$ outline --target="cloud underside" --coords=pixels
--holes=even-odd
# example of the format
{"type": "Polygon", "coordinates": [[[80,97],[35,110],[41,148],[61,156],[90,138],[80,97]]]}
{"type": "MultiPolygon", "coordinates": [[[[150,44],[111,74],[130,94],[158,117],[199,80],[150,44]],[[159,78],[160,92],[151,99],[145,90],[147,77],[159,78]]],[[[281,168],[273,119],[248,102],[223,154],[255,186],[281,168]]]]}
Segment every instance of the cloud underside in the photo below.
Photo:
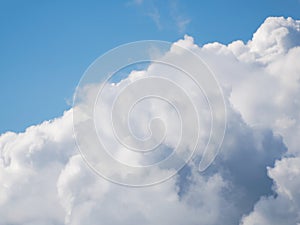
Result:
{"type": "MultiPolygon", "coordinates": [[[[192,160],[176,176],[161,184],[145,188],[128,188],[111,183],[99,177],[87,166],[78,152],[73,135],[72,110],[66,111],[62,117],[27,128],[24,133],[8,132],[0,136],[0,223],[4,225],[55,225],[66,224],[79,225],[83,224],[128,225],[138,224],[153,225],[180,225],[184,224],[227,225],[237,224],[246,225],[296,225],[300,223],[300,151],[299,147],[300,127],[300,22],[289,18],[269,17],[254,34],[252,39],[246,43],[235,41],[227,45],[212,43],[201,46],[195,44],[192,37],[186,36],[174,44],[190,49],[203,58],[215,74],[223,90],[227,107],[228,121],[226,133],[220,154],[212,165],[202,174],[197,169],[196,160],[192,160]]],[[[136,71],[118,85],[113,84],[107,97],[123,84],[134,81],[136,77],[145,76],[146,71],[136,71]]],[[[139,125],[145,122],[144,114],[138,113],[136,132],[141,131],[139,125]]],[[[141,107],[142,113],[155,114],[155,108],[147,109],[141,107]]],[[[168,145],[172,146],[172,133],[168,145]]],[[[106,133],[108,141],[111,133],[106,133]]],[[[116,155],[122,158],[119,153],[117,148],[116,155]]],[[[172,114],[167,115],[172,121],[172,114]]],[[[128,158],[134,163],[136,159],[128,158]]],[[[175,76],[171,79],[179,81],[175,76]]],[[[187,147],[190,139],[186,139],[187,147]]]]}

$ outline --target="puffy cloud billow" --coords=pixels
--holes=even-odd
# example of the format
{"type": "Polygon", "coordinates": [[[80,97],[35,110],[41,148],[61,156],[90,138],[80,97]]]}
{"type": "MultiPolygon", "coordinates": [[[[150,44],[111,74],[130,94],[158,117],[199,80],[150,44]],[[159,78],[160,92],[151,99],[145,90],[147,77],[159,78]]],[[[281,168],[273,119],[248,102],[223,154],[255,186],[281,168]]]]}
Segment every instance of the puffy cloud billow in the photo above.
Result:
{"type": "MultiPolygon", "coordinates": [[[[227,109],[227,128],[220,154],[209,168],[203,172],[197,170],[197,159],[191,161],[172,178],[158,185],[140,188],[132,188],[111,183],[95,174],[84,161],[78,151],[73,134],[73,109],[66,111],[62,117],[28,128],[22,133],[8,132],[0,135],[0,225],[59,225],[66,224],[77,225],[81,224],[130,225],[137,224],[154,225],[180,225],[184,224],[195,225],[231,225],[235,224],[248,225],[295,225],[300,224],[300,151],[299,147],[300,127],[300,38],[300,21],[281,17],[269,17],[254,34],[252,39],[246,43],[238,40],[227,45],[212,43],[201,46],[196,45],[192,37],[186,36],[174,44],[190,49],[204,59],[216,76],[224,92],[227,109]]],[[[151,64],[147,70],[135,72],[117,84],[112,84],[106,96],[108,101],[118,88],[151,71],[151,64]]],[[[135,128],[138,133],[145,120],[143,115],[156,114],[156,108],[139,107],[135,118],[138,122],[135,128]]],[[[167,140],[169,146],[173,146],[173,141],[177,139],[175,134],[167,140]]],[[[173,114],[163,114],[172,123],[173,114]]],[[[173,80],[177,80],[176,74],[170,74],[173,80]]],[[[168,112],[168,107],[161,106],[164,112],[168,112]]],[[[107,140],[113,135],[107,131],[107,140]]],[[[126,155],[133,163],[136,159],[126,155]]],[[[207,137],[203,132],[202,137],[207,137]]]]}

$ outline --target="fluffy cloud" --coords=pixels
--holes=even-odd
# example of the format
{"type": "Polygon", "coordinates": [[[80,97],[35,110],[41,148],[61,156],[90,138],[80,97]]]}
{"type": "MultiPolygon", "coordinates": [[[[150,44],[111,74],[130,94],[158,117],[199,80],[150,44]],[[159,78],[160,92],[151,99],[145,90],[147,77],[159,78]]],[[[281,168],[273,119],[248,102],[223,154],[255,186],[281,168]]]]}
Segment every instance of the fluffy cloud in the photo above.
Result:
{"type": "Polygon", "coordinates": [[[272,196],[268,197],[262,197],[260,201],[256,204],[253,212],[249,215],[243,219],[243,225],[258,224],[285,224],[290,225],[299,224],[300,218],[300,190],[299,192],[300,181],[299,177],[300,173],[299,165],[300,161],[300,158],[286,158],[282,160],[277,162],[275,168],[269,168],[269,176],[274,180],[275,184],[274,188],[277,194],[276,197],[272,196]]]}
{"type": "Polygon", "coordinates": [[[71,112],[66,112],[64,116],[49,122],[45,122],[37,126],[30,127],[23,133],[17,134],[9,132],[1,135],[0,146],[1,151],[0,160],[1,169],[0,174],[1,183],[0,190],[0,206],[1,224],[61,224],[65,215],[62,205],[60,204],[56,185],[58,177],[68,161],[70,156],[74,153],[75,146],[73,142],[72,133],[72,116],[71,112]]]}
{"type": "MultiPolygon", "coordinates": [[[[267,18],[249,42],[236,41],[228,45],[213,43],[200,47],[195,44],[192,37],[187,36],[176,44],[190,49],[202,57],[213,70],[223,88],[228,112],[228,126],[221,152],[213,164],[201,174],[197,169],[198,158],[196,157],[175,176],[161,184],[143,188],[130,188],[111,183],[97,176],[86,164],[78,152],[73,135],[72,120],[72,108],[61,117],[29,128],[23,133],[18,134],[10,132],[0,135],[0,224],[6,225],[13,224],[37,225],[82,224],[164,224],[213,224],[241,224],[245,225],[258,224],[300,224],[300,175],[298,138],[300,134],[300,107],[299,103],[300,89],[300,67],[297,61],[300,56],[300,22],[290,18],[267,18]]],[[[167,106],[162,105],[159,113],[156,108],[145,109],[145,104],[135,112],[136,125],[133,129],[142,136],[149,115],[165,115],[168,125],[175,126],[172,121],[176,119],[167,106]]],[[[107,93],[107,108],[113,95],[126,83],[134,82],[138,77],[155,70],[155,66],[150,66],[148,70],[136,72],[118,84],[112,84],[107,93]]],[[[117,156],[121,159],[136,161],[131,155],[119,155],[119,148],[115,147],[117,156]]],[[[176,132],[167,138],[166,146],[173,146],[176,139],[176,132]]],[[[189,87],[188,82],[182,81],[176,74],[172,73],[172,79],[189,87]]],[[[204,101],[199,98],[199,107],[203,107],[204,101]]],[[[106,140],[110,140],[112,133],[108,131],[106,140]]],[[[205,116],[207,107],[202,110],[205,116]]],[[[206,138],[205,133],[201,137],[206,138]]]]}

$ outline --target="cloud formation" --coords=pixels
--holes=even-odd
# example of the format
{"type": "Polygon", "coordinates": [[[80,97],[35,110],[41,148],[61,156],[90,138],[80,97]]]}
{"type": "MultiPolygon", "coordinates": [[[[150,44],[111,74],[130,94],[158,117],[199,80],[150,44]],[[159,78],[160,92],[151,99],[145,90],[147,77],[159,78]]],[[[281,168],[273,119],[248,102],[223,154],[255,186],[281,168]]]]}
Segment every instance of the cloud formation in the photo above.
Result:
{"type": "MultiPolygon", "coordinates": [[[[228,127],[220,155],[208,169],[201,174],[197,169],[197,157],[186,165],[176,176],[159,185],[142,188],[128,188],[111,183],[95,175],[85,163],[79,154],[74,140],[72,124],[73,118],[72,109],[64,113],[62,117],[27,128],[25,132],[19,134],[8,132],[0,136],[0,223],[4,225],[14,224],[18,225],[101,224],[113,225],[122,224],[171,225],[192,224],[230,225],[235,224],[248,225],[259,224],[263,225],[274,224],[297,225],[300,221],[300,154],[298,137],[300,136],[300,82],[300,66],[297,62],[300,57],[300,22],[292,19],[270,17],[264,22],[247,43],[236,41],[228,45],[212,43],[201,46],[195,44],[192,37],[187,36],[174,44],[190,49],[204,59],[214,72],[224,91],[228,114],[228,127]]],[[[135,131],[142,136],[147,115],[170,112],[169,107],[161,106],[159,113],[157,108],[147,108],[143,106],[136,110],[136,124],[135,131]]],[[[112,84],[107,94],[108,104],[113,95],[123,84],[132,82],[140,76],[145,76],[156,66],[152,65],[147,70],[134,72],[118,84],[112,84]]],[[[172,146],[177,134],[173,132],[167,143],[172,146]]],[[[136,159],[119,154],[116,147],[116,153],[121,159],[128,158],[134,163],[136,159]]],[[[173,79],[182,82],[177,74],[169,74],[173,79]]],[[[167,114],[171,124],[175,115],[167,114]]],[[[200,108],[204,104],[200,97],[200,108]]],[[[108,141],[112,134],[107,132],[108,141]]],[[[207,109],[203,107],[204,116],[207,109]]]]}

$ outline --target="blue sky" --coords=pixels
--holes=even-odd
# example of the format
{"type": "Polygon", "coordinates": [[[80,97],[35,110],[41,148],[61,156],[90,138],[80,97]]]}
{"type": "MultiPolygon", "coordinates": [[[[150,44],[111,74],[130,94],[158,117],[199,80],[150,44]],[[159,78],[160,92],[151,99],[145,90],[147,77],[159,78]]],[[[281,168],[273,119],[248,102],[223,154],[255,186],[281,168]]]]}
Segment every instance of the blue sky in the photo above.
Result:
{"type": "Polygon", "coordinates": [[[1,30],[0,41],[0,81],[1,85],[0,94],[1,109],[0,124],[0,133],[7,131],[21,131],[30,125],[59,116],[66,109],[70,108],[70,104],[74,90],[80,78],[85,70],[93,60],[110,49],[124,43],[140,40],[153,39],[172,41],[182,38],[185,33],[194,37],[196,42],[201,45],[205,43],[216,41],[226,43],[239,39],[246,41],[250,39],[253,33],[267,16],[289,16],[299,20],[300,10],[300,0],[234,1],[139,1],[132,2],[120,1],[16,1],[0,0],[0,26],[1,30]]]}

